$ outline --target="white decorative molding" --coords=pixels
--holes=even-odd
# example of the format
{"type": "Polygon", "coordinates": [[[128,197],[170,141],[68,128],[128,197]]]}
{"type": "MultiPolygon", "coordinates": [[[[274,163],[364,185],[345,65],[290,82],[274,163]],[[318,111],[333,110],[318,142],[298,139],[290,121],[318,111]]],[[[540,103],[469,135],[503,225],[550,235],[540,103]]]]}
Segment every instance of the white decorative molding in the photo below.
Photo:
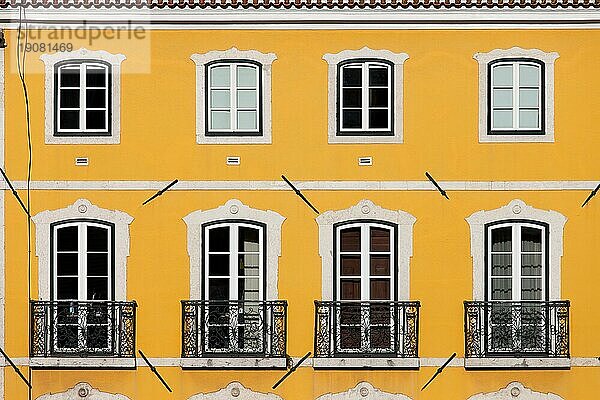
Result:
{"type": "Polygon", "coordinates": [[[45,144],[116,144],[120,143],[120,102],[121,72],[121,62],[127,58],[122,54],[112,54],[102,50],[94,51],[83,48],[74,51],[66,52],[47,53],[40,56],[40,58],[45,64],[45,144]],[[55,110],[55,66],[59,61],[80,60],[91,61],[95,60],[104,61],[111,65],[111,113],[110,117],[111,121],[111,136],[54,136],[54,129],[56,121],[55,110]]]}
{"type": "Polygon", "coordinates": [[[560,56],[555,52],[548,53],[538,49],[525,49],[518,47],[513,47],[509,49],[495,49],[486,53],[476,53],[473,57],[479,64],[478,74],[479,88],[478,92],[479,100],[479,142],[483,143],[488,142],[554,142],[554,68],[555,60],[560,56]],[[488,135],[488,96],[490,96],[488,88],[488,83],[489,75],[488,66],[491,61],[508,58],[526,58],[538,60],[544,63],[545,75],[543,84],[545,89],[544,96],[545,133],[542,135],[488,135]]]}
{"type": "Polygon", "coordinates": [[[272,75],[272,64],[278,57],[273,53],[263,53],[256,50],[241,50],[234,47],[227,50],[221,51],[216,50],[200,54],[192,54],[190,58],[196,65],[196,141],[200,144],[268,144],[272,143],[272,117],[271,113],[272,101],[271,79],[272,75]],[[262,88],[261,86],[262,99],[261,110],[263,123],[261,136],[206,136],[206,127],[205,112],[207,107],[206,100],[207,92],[205,74],[205,67],[208,63],[223,60],[250,60],[259,63],[262,68],[262,88]]]}
{"type": "Polygon", "coordinates": [[[350,357],[346,358],[334,357],[315,357],[313,360],[313,367],[316,369],[320,368],[325,369],[360,369],[358,368],[383,369],[389,370],[396,369],[420,369],[420,358],[398,357],[368,357],[364,358],[360,357],[350,357]]]}
{"type": "Polygon", "coordinates": [[[401,394],[394,394],[385,392],[373,387],[369,382],[360,382],[355,387],[344,392],[336,393],[328,393],[318,397],[317,400],[411,400],[408,396],[401,394]]]}
{"type": "Polygon", "coordinates": [[[410,57],[405,53],[394,53],[388,50],[374,50],[365,46],[359,50],[344,50],[335,54],[329,53],[325,54],[323,58],[328,64],[328,143],[403,143],[403,68],[404,62],[410,57]],[[393,136],[367,136],[369,135],[343,136],[337,135],[337,129],[338,109],[337,105],[338,93],[338,64],[343,61],[353,60],[351,59],[376,59],[388,61],[394,65],[393,72],[393,79],[394,85],[392,89],[394,101],[393,118],[393,136]]]}
{"type": "Polygon", "coordinates": [[[333,245],[334,229],[333,225],[340,222],[369,220],[385,221],[398,226],[397,248],[398,270],[398,284],[397,291],[399,301],[405,301],[410,299],[410,271],[409,266],[413,248],[413,228],[416,218],[410,214],[401,210],[395,211],[385,209],[368,200],[361,200],[355,205],[343,210],[325,212],[317,217],[316,221],[319,227],[319,251],[322,261],[322,301],[332,301],[334,296],[333,291],[334,263],[333,245]]]}
{"type": "Polygon", "coordinates": [[[547,223],[549,227],[549,300],[561,300],[561,259],[563,252],[563,232],[567,218],[556,211],[547,211],[534,208],[521,200],[515,199],[508,204],[495,210],[485,211],[479,211],[466,218],[470,227],[471,241],[471,254],[473,261],[473,301],[485,301],[485,258],[485,225],[496,221],[529,220],[547,223]]]}
{"type": "Polygon", "coordinates": [[[201,288],[202,274],[202,257],[201,253],[202,243],[202,225],[208,222],[233,219],[260,222],[266,225],[266,244],[267,258],[266,269],[267,281],[266,300],[276,300],[278,296],[278,260],[281,254],[281,227],[285,218],[274,211],[265,211],[252,208],[235,199],[231,199],[218,208],[204,211],[200,210],[195,211],[182,218],[187,226],[187,248],[190,259],[190,299],[197,300],[202,298],[201,288]]]}
{"type": "Polygon", "coordinates": [[[287,359],[284,357],[267,358],[247,357],[222,357],[210,358],[202,357],[200,358],[181,358],[179,365],[184,369],[209,369],[213,368],[218,369],[285,369],[287,366],[287,359]]]}
{"type": "Polygon", "coordinates": [[[232,399],[239,400],[282,400],[282,398],[275,394],[271,393],[262,393],[253,391],[243,386],[240,382],[235,381],[230,383],[224,388],[218,391],[210,393],[203,393],[197,394],[189,398],[188,400],[228,400],[232,399]]]}
{"type": "Polygon", "coordinates": [[[509,369],[513,370],[518,369],[570,369],[572,365],[572,360],[569,358],[545,358],[523,357],[469,357],[464,359],[464,367],[467,369],[493,369],[498,370],[505,369],[509,369]]]}
{"type": "Polygon", "coordinates": [[[494,392],[483,394],[483,393],[472,396],[467,400],[564,400],[560,396],[550,393],[545,393],[535,392],[519,382],[512,382],[504,388],[494,392]]]}
{"type": "Polygon", "coordinates": [[[31,218],[36,226],[36,254],[39,260],[38,269],[38,280],[39,300],[50,300],[50,273],[51,245],[50,241],[51,223],[82,219],[93,219],[113,223],[115,243],[114,253],[115,283],[115,301],[126,301],[126,294],[127,278],[126,263],[130,245],[129,226],[134,218],[124,212],[104,209],[92,204],[89,200],[79,199],[69,206],[63,209],[41,212],[31,218]]]}
{"type": "Polygon", "coordinates": [[[67,369],[89,368],[96,369],[132,369],[136,368],[136,359],[134,358],[117,357],[113,358],[106,358],[86,357],[82,358],[74,357],[31,357],[29,364],[31,368],[58,369],[64,368],[67,369]]]}
{"type": "Polygon", "coordinates": [[[100,390],[93,388],[88,382],[80,382],[70,389],[64,392],[52,394],[52,393],[42,395],[35,400],[131,400],[127,397],[120,394],[114,394],[98,391],[100,390]]]}

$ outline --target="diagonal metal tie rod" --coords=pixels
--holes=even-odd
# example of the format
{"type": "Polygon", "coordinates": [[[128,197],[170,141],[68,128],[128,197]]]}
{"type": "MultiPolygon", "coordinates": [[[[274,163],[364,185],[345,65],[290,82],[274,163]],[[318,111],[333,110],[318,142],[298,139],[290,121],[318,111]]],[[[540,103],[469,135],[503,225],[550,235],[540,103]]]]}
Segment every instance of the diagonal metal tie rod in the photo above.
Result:
{"type": "Polygon", "coordinates": [[[320,213],[309,201],[301,192],[301,191],[294,186],[284,175],[281,175],[282,178],[293,190],[312,210],[318,214],[320,214],[320,213]]]}
{"type": "Polygon", "coordinates": [[[26,385],[31,389],[32,387],[31,383],[29,382],[18,368],[10,358],[4,351],[1,347],[0,352],[4,358],[8,361],[10,365],[19,376],[26,385]]]}
{"type": "Polygon", "coordinates": [[[427,177],[440,193],[443,196],[447,199],[449,200],[449,198],[446,192],[446,191],[443,190],[433,177],[427,172],[425,172],[426,177],[427,177]]]}
{"type": "Polygon", "coordinates": [[[451,361],[455,358],[457,354],[455,353],[453,353],[448,360],[445,361],[443,365],[440,368],[439,367],[435,373],[426,384],[422,387],[421,391],[422,391],[438,376],[451,361]]]}
{"type": "Polygon", "coordinates": [[[156,197],[160,196],[165,192],[175,185],[177,182],[178,184],[178,179],[175,179],[164,188],[160,190],[151,197],[142,203],[142,205],[145,205],[156,198],[156,197]]]}
{"type": "Polygon", "coordinates": [[[12,192],[15,197],[19,203],[21,207],[26,214],[26,215],[30,217],[30,214],[20,197],[17,192],[14,188],[11,182],[2,168],[0,168],[0,171],[4,179],[8,185],[12,192]]]}
{"type": "Polygon", "coordinates": [[[595,196],[600,189],[600,184],[598,184],[595,189],[593,189],[582,205],[581,208],[585,207],[588,202],[595,196]]]}
{"type": "Polygon", "coordinates": [[[161,382],[169,392],[172,392],[172,390],[167,383],[162,377],[158,371],[157,370],[155,366],[153,366],[141,350],[138,350],[143,359],[150,368],[152,372],[156,375],[161,382]]]}
{"type": "Polygon", "coordinates": [[[298,367],[311,355],[311,352],[308,352],[307,354],[300,359],[298,363],[290,368],[283,377],[278,380],[272,387],[272,389],[276,389],[286,378],[294,372],[295,372],[298,367]]]}

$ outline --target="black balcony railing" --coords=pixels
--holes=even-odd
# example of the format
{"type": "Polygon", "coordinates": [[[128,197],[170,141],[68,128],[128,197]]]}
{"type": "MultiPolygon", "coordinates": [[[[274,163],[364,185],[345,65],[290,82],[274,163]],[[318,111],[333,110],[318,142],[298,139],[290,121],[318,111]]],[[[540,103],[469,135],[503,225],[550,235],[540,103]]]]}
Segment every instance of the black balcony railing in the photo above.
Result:
{"type": "Polygon", "coordinates": [[[533,302],[508,302],[493,301],[489,302],[465,302],[465,357],[530,357],[565,358],[569,357],[569,301],[533,302]]]}
{"type": "Polygon", "coordinates": [[[266,358],[285,357],[286,353],[287,319],[287,301],[182,301],[182,357],[262,357],[266,358]]]}
{"type": "Polygon", "coordinates": [[[90,301],[31,301],[31,330],[30,355],[35,357],[135,357],[136,307],[136,302],[90,301]]]}
{"type": "Polygon", "coordinates": [[[418,357],[419,302],[351,302],[329,301],[315,301],[315,357],[418,357]]]}

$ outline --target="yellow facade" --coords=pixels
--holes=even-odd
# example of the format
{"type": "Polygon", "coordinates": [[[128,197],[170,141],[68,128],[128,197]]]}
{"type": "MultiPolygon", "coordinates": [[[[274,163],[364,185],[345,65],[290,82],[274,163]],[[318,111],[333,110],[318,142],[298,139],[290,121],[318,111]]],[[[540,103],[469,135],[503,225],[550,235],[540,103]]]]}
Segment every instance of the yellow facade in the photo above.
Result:
{"type": "MultiPolygon", "coordinates": [[[[334,28],[253,28],[249,25],[220,29],[170,27],[147,29],[149,54],[123,51],[121,41],[98,39],[92,45],[73,39],[74,47],[125,54],[121,72],[121,141],[115,145],[45,144],[44,139],[44,66],[37,52],[28,52],[26,80],[31,108],[32,166],[31,215],[63,208],[82,198],[103,209],[122,211],[135,218],[129,227],[130,253],[127,259],[127,300],[137,301],[136,346],[152,359],[174,393],[168,393],[138,355],[137,369],[33,369],[29,372],[28,292],[35,301],[39,292],[35,223],[30,243],[33,249],[30,287],[27,277],[27,219],[8,189],[4,191],[4,265],[5,287],[4,348],[32,381],[32,398],[67,390],[82,381],[104,392],[121,394],[130,399],[187,399],[194,395],[219,391],[234,380],[259,393],[273,393],[287,400],[306,400],[349,390],[364,381],[385,392],[403,394],[412,399],[466,399],[479,393],[495,392],[516,381],[537,392],[554,393],[566,400],[596,399],[600,391],[596,307],[599,303],[595,249],[600,240],[600,204],[596,198],[582,208],[599,172],[596,156],[600,141],[597,131],[600,83],[599,31],[574,26],[549,26],[514,30],[487,25],[474,30],[455,27],[409,29],[378,27],[368,29],[334,28]],[[416,217],[410,263],[410,299],[420,301],[419,369],[314,369],[311,358],[274,391],[271,387],[286,371],[282,369],[183,369],[175,364],[181,357],[181,300],[190,299],[190,260],[187,250],[187,229],[182,218],[194,211],[215,209],[233,198],[257,210],[272,210],[283,216],[277,298],[288,301],[287,353],[296,360],[314,349],[314,300],[321,300],[322,277],[317,215],[280,181],[281,174],[309,189],[302,191],[321,212],[345,209],[366,198],[384,209],[405,211],[416,217]],[[536,209],[556,211],[566,217],[561,264],[561,299],[571,301],[570,328],[570,369],[465,369],[464,300],[473,300],[473,265],[468,217],[477,211],[497,209],[518,198],[536,209]],[[478,138],[478,65],[473,54],[515,46],[557,53],[554,82],[555,141],[551,143],[479,143],[478,138]],[[404,66],[403,144],[330,144],[327,137],[327,65],[322,55],[366,47],[410,55],[404,66]],[[196,71],[190,55],[233,47],[277,54],[272,67],[272,144],[196,144],[196,71]],[[482,188],[448,189],[447,201],[424,178],[427,170],[442,184],[455,188],[465,182],[482,182],[482,188]],[[177,186],[143,207],[142,202],[173,179],[192,183],[190,190],[177,186]],[[371,189],[364,183],[422,182],[422,188],[371,189]],[[85,189],[83,182],[125,181],[125,189],[85,189]],[[420,389],[454,351],[458,356],[424,392],[420,389]],[[373,156],[373,166],[357,166],[357,157],[373,156]],[[241,156],[241,166],[226,166],[226,156],[241,156]],[[351,181],[344,190],[326,189],[327,184],[351,181]],[[74,164],[75,157],[89,157],[90,166],[81,167],[74,164]],[[210,182],[230,182],[226,191],[210,187],[210,182]]],[[[16,26],[6,25],[8,47],[4,52],[4,147],[6,172],[24,199],[28,152],[23,92],[15,66],[16,26]]],[[[27,399],[28,389],[10,367],[4,367],[4,399],[27,399]]],[[[598,11],[589,9],[590,19],[598,11]]]]}

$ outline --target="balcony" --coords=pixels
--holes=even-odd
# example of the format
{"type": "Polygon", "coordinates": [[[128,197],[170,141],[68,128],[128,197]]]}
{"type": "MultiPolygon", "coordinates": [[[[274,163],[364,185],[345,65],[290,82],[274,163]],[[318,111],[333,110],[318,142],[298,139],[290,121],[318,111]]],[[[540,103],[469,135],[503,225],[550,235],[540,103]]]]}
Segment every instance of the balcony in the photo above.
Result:
{"type": "Polygon", "coordinates": [[[419,368],[418,355],[419,302],[361,302],[315,301],[315,336],[314,349],[315,357],[314,364],[315,368],[419,368]]]}
{"type": "Polygon", "coordinates": [[[533,302],[508,302],[493,301],[489,302],[465,302],[465,366],[475,368],[570,368],[569,339],[569,301],[533,302]]]}
{"type": "Polygon", "coordinates": [[[129,302],[96,301],[32,301],[30,305],[31,309],[31,331],[30,353],[33,367],[46,367],[135,368],[136,305],[135,301],[129,302]]]}
{"type": "Polygon", "coordinates": [[[182,367],[189,368],[286,368],[287,313],[287,301],[182,301],[182,367]]]}

